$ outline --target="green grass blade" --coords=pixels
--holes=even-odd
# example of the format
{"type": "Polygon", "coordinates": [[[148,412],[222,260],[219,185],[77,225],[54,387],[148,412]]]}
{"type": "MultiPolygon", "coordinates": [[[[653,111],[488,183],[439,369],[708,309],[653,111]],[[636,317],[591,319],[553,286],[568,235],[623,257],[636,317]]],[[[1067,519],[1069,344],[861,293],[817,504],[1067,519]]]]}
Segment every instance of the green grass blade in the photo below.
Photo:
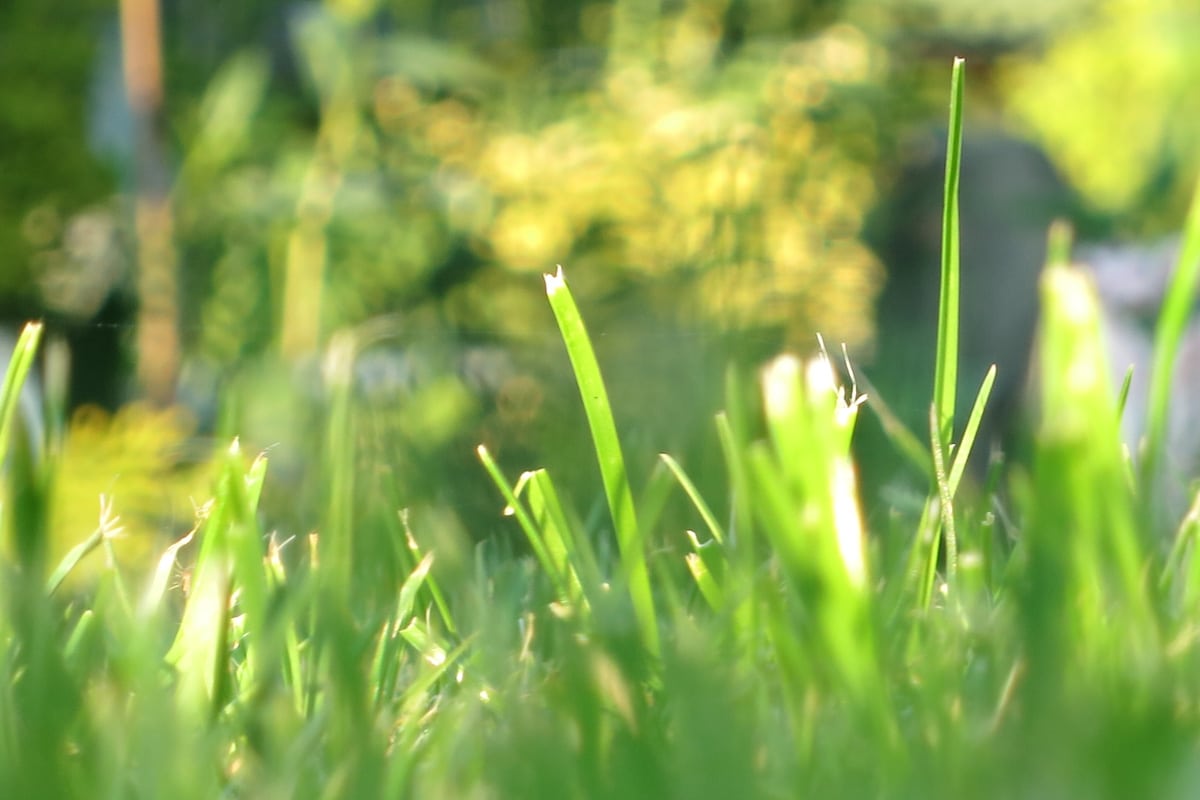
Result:
{"type": "Polygon", "coordinates": [[[959,219],[958,204],[961,157],[963,88],[963,58],[956,58],[953,63],[944,191],[939,317],[935,374],[934,399],[939,431],[942,441],[947,442],[952,440],[955,409],[958,356],[959,304],[959,219]]]}
{"type": "Polygon", "coordinates": [[[726,540],[725,534],[723,529],[710,508],[680,464],[668,454],[662,453],[660,458],[674,476],[701,517],[712,536],[719,543],[724,545],[726,540]]]}
{"type": "Polygon", "coordinates": [[[542,521],[544,532],[552,531],[562,546],[564,568],[573,588],[583,593],[583,599],[594,608],[601,599],[600,594],[603,581],[595,552],[575,514],[568,512],[552,479],[546,470],[540,469],[530,474],[528,496],[534,516],[542,521]]]}
{"type": "Polygon", "coordinates": [[[8,365],[0,391],[0,453],[8,454],[13,425],[19,408],[19,396],[29,372],[32,368],[43,331],[42,323],[32,322],[25,325],[19,337],[8,365]]]}
{"type": "Polygon", "coordinates": [[[1151,371],[1146,440],[1146,452],[1142,470],[1143,479],[1149,478],[1158,467],[1158,459],[1164,448],[1173,374],[1177,354],[1194,305],[1200,281],[1200,179],[1198,179],[1185,226],[1177,264],[1167,292],[1155,331],[1154,353],[1151,371]]]}
{"type": "Polygon", "coordinates": [[[945,452],[946,444],[941,437],[936,410],[931,406],[930,413],[931,442],[934,461],[935,482],[940,503],[940,532],[945,545],[946,558],[945,563],[947,585],[953,587],[957,569],[958,546],[954,512],[953,493],[950,487],[945,461],[945,452]]]}
{"type": "MultiPolygon", "coordinates": [[[[556,593],[560,598],[565,598],[569,592],[565,576],[561,573],[541,530],[519,499],[486,447],[481,444],[476,449],[478,456],[507,503],[506,513],[512,513],[525,535],[535,556],[547,575],[554,584],[556,593]]],[[[527,473],[522,476],[519,486],[528,480],[527,473]]]]}
{"type": "Polygon", "coordinates": [[[714,579],[702,557],[697,553],[687,553],[685,557],[686,564],[703,598],[713,611],[720,611],[724,601],[721,590],[714,579]]]}
{"type": "MultiPolygon", "coordinates": [[[[459,630],[451,611],[440,583],[434,574],[430,574],[425,577],[424,585],[429,592],[448,632],[454,636],[458,636],[459,630]]],[[[405,545],[414,565],[419,564],[424,560],[425,556],[412,530],[407,511],[401,509],[397,514],[402,526],[405,539],[405,545]]]]}
{"type": "Polygon", "coordinates": [[[1134,373],[1134,366],[1130,365],[1126,370],[1118,396],[1117,401],[1117,410],[1118,420],[1123,417],[1127,403],[1134,373]]]}
{"type": "Polygon", "coordinates": [[[996,378],[997,370],[993,363],[986,374],[977,394],[960,443],[954,455],[948,479],[948,486],[951,496],[956,495],[958,487],[965,472],[969,457],[973,449],[981,421],[996,378]]]}
{"type": "Polygon", "coordinates": [[[622,564],[644,645],[654,657],[660,652],[658,627],[644,545],[609,399],[592,346],[576,304],[567,286],[560,268],[556,274],[545,276],[547,294],[570,358],[582,397],[620,550],[622,564]]]}

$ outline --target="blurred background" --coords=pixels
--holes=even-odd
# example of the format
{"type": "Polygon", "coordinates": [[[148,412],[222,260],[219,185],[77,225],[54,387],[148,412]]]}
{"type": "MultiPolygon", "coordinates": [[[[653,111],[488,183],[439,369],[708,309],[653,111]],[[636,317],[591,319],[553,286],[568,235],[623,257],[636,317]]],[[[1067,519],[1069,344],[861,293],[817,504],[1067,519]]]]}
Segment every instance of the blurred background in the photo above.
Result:
{"type": "MultiPolygon", "coordinates": [[[[711,414],[722,406],[726,368],[748,374],[769,354],[843,343],[876,389],[919,435],[930,386],[950,61],[967,57],[966,140],[962,181],[965,387],[972,398],[988,362],[1001,365],[988,436],[1001,438],[1018,409],[1036,318],[1035,284],[1049,220],[1067,217],[1084,240],[1152,244],[1181,224],[1200,156],[1199,7],[1183,0],[524,0],[5,0],[0,7],[0,313],[10,323],[45,317],[63,368],[46,382],[65,409],[54,517],[60,551],[95,528],[99,493],[110,495],[130,533],[189,528],[215,438],[235,435],[272,458],[264,509],[282,535],[300,535],[319,523],[331,375],[350,376],[354,409],[350,452],[363,463],[355,502],[431,516],[449,537],[476,541],[500,529],[499,502],[473,455],[484,441],[511,473],[545,464],[562,476],[583,515],[602,513],[577,394],[545,299],[541,274],[563,264],[599,351],[635,478],[645,477],[660,450],[678,454],[702,485],[721,485],[711,414]]],[[[873,508],[900,467],[870,414],[860,422],[865,501],[873,508]]]]}

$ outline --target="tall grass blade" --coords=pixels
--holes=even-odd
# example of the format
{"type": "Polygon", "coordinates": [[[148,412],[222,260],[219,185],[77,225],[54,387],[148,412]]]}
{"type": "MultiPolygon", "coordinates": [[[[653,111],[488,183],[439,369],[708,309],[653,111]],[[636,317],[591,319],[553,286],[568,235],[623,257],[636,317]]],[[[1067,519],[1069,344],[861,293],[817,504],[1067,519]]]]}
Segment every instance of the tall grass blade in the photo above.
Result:
{"type": "Polygon", "coordinates": [[[578,309],[560,269],[555,274],[545,276],[546,291],[572,364],[585,409],[617,538],[623,569],[643,642],[650,653],[657,657],[660,651],[658,625],[650,583],[643,538],[607,393],[595,354],[578,309]]]}
{"type": "Polygon", "coordinates": [[[961,159],[963,87],[963,58],[955,58],[952,71],[950,104],[943,205],[940,299],[935,375],[934,398],[939,434],[943,442],[952,441],[958,362],[959,302],[960,268],[958,196],[961,159]]]}

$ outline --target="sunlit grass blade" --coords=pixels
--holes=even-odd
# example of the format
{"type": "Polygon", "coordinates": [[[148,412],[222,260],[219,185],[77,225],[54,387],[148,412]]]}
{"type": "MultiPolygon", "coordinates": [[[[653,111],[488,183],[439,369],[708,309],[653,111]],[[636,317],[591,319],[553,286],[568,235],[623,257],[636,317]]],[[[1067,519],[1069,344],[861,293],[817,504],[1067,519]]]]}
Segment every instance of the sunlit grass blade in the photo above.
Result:
{"type": "Polygon", "coordinates": [[[578,309],[559,268],[557,274],[545,276],[546,291],[572,364],[583,402],[620,551],[623,570],[644,645],[656,657],[660,650],[658,626],[642,534],[636,512],[621,447],[606,390],[595,354],[578,309]]]}
{"type": "Polygon", "coordinates": [[[958,361],[959,302],[960,269],[958,196],[961,160],[963,85],[963,58],[955,58],[952,71],[951,90],[943,204],[940,297],[935,373],[934,402],[940,438],[944,443],[952,440],[955,411],[958,361]]]}

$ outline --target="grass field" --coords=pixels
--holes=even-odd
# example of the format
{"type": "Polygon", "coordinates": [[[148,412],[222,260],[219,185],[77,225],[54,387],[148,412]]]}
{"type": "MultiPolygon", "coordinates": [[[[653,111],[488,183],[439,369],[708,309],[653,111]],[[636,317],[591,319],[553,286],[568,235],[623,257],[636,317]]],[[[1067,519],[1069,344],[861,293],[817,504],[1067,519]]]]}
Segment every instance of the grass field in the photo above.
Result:
{"type": "MultiPolygon", "coordinates": [[[[953,429],[956,405],[986,403],[987,382],[977,398],[956,398],[957,171],[961,129],[961,69],[955,66],[946,188],[942,312],[929,426],[912,457],[928,469],[930,491],[919,523],[902,542],[884,542],[863,527],[850,451],[855,423],[872,404],[841,383],[838,357],[778,358],[752,384],[730,377],[725,410],[713,422],[725,458],[725,492],[701,497],[683,465],[666,454],[645,485],[630,485],[603,380],[565,272],[545,276],[546,288],[587,413],[607,514],[588,526],[546,470],[506,476],[482,446],[478,457],[525,538],[520,547],[478,548],[473,561],[444,572],[424,519],[362,513],[354,502],[357,471],[348,378],[352,357],[331,360],[334,392],[324,432],[322,524],[307,540],[280,541],[262,528],[254,510],[270,464],[229,443],[196,531],[142,578],[108,567],[86,591],[66,591],[63,579],[84,560],[103,560],[119,523],[102,524],[61,564],[44,564],[45,497],[54,476],[54,458],[34,459],[11,434],[18,385],[33,359],[39,330],[27,329],[0,397],[0,443],[8,454],[6,524],[14,533],[0,583],[0,781],[8,797],[622,797],[1038,797],[1194,797],[1200,790],[1200,563],[1195,551],[1196,513],[1169,539],[1158,533],[1143,499],[1156,475],[1131,464],[1118,439],[1119,403],[1110,390],[1093,293],[1069,261],[1067,236],[1055,236],[1043,284],[1041,414],[1032,465],[1004,503],[1018,535],[1001,533],[993,498],[958,493],[979,414],[962,431],[953,429]],[[687,498],[697,530],[671,530],[660,513],[669,497],[687,498]]],[[[1200,201],[1187,223],[1182,261],[1161,323],[1145,464],[1161,451],[1168,375],[1200,266],[1200,201]]]]}

